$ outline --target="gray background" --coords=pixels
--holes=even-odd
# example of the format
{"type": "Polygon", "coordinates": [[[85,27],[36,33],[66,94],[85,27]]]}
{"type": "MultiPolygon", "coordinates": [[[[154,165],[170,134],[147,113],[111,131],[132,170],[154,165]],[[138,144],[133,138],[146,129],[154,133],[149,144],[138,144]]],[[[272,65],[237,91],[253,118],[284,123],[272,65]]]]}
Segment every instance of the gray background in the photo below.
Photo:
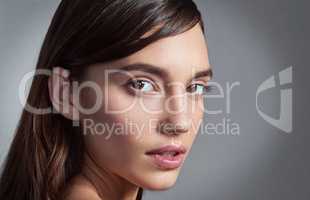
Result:
{"type": "MultiPolygon", "coordinates": [[[[310,158],[308,154],[310,149],[309,142],[309,87],[309,37],[310,33],[309,22],[310,16],[309,11],[310,3],[306,0],[256,0],[202,0],[197,2],[205,19],[211,61],[215,72],[215,81],[223,85],[227,82],[240,82],[240,86],[236,87],[232,92],[231,113],[227,115],[206,116],[206,123],[220,123],[225,116],[240,125],[240,136],[199,134],[191,153],[185,164],[175,187],[167,191],[159,192],[147,191],[144,199],[149,200],[161,199],[198,200],[247,200],[251,199],[268,200],[308,200],[310,196],[310,158]],[[257,87],[266,79],[289,66],[293,66],[293,132],[288,134],[270,125],[259,116],[255,107],[255,95],[257,87]]],[[[0,125],[0,161],[3,161],[12,138],[12,134],[22,109],[18,99],[18,84],[21,78],[25,73],[34,68],[40,47],[52,16],[59,2],[58,0],[0,0],[0,58],[1,62],[0,77],[1,102],[0,107],[1,116],[0,125]]],[[[276,118],[279,114],[279,87],[267,93],[261,100],[266,113],[276,118]]],[[[208,107],[213,108],[225,109],[224,100],[210,100],[208,107]]]]}

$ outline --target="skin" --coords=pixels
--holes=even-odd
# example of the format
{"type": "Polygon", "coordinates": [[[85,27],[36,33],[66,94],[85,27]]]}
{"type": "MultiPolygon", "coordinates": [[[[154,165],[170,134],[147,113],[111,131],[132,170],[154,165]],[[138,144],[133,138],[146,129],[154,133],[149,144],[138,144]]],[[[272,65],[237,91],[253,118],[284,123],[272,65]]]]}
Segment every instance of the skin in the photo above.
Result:
{"type": "Polygon", "coordinates": [[[70,84],[68,80],[70,73],[60,67],[55,68],[53,75],[49,82],[51,99],[55,108],[69,119],[79,120],[83,128],[86,147],[85,160],[82,173],[73,179],[67,191],[68,195],[67,199],[121,199],[132,200],[136,198],[139,187],[151,190],[165,190],[174,186],[183,164],[178,168],[170,170],[158,167],[145,152],[168,144],[184,145],[187,150],[185,157],[186,158],[194,141],[204,114],[203,94],[199,92],[202,86],[207,84],[211,77],[210,73],[204,73],[202,77],[193,78],[196,72],[210,70],[207,46],[204,36],[200,27],[197,25],[191,29],[179,35],[162,39],[125,58],[105,64],[100,63],[89,66],[83,75],[82,80],[96,83],[98,90],[104,97],[99,107],[95,113],[87,114],[81,111],[81,107],[89,108],[94,105],[98,97],[92,88],[85,88],[78,94],[69,92],[70,84]],[[139,69],[121,73],[110,74],[107,79],[104,75],[110,69],[117,69],[137,63],[145,63],[155,66],[165,72],[161,76],[139,69]],[[101,123],[111,127],[115,124],[120,125],[133,124],[136,129],[123,131],[109,136],[98,131],[94,126],[101,123]],[[144,81],[140,88],[127,83],[133,79],[144,81]],[[172,129],[167,130],[158,128],[166,124],[174,125],[172,129]],[[93,122],[93,128],[85,124],[87,120],[93,122]],[[110,110],[125,111],[111,114],[110,110]],[[79,106],[75,100],[81,101],[79,106]],[[61,96],[58,91],[64,91],[61,96]],[[63,112],[66,108],[70,112],[63,112]],[[77,112],[80,117],[75,117],[77,112]]]}

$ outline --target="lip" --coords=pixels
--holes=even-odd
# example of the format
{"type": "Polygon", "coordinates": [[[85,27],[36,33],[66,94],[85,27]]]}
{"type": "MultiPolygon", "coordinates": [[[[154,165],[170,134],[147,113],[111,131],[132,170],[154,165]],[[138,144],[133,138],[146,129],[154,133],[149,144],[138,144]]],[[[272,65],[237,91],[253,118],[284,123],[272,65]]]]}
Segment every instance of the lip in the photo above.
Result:
{"type": "Polygon", "coordinates": [[[168,145],[155,149],[151,150],[145,153],[147,155],[151,157],[155,165],[161,169],[169,170],[179,168],[183,162],[186,151],[187,151],[185,147],[181,145],[168,145]],[[175,155],[168,155],[168,153],[173,154],[175,155]]]}

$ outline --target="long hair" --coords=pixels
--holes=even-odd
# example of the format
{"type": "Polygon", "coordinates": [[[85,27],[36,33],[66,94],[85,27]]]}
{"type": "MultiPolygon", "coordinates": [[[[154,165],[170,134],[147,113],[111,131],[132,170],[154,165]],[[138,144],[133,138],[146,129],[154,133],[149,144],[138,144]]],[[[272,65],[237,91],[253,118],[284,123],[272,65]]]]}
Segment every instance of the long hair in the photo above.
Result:
{"type": "MultiPolygon", "coordinates": [[[[50,70],[57,66],[61,66],[77,74],[81,74],[83,69],[91,64],[108,62],[128,56],[140,50],[159,39],[183,33],[199,23],[204,33],[203,24],[200,13],[192,0],[62,0],[57,8],[45,37],[36,66],[36,70],[43,69],[50,70]]],[[[14,138],[3,166],[0,182],[0,200],[59,200],[63,190],[71,178],[80,173],[83,160],[84,145],[81,130],[71,124],[73,123],[58,113],[41,114],[30,112],[24,108],[16,130],[14,138]]],[[[28,106],[39,109],[51,108],[52,104],[48,92],[48,76],[39,75],[34,77],[26,102],[28,106]]],[[[143,188],[139,188],[137,200],[142,199],[143,188]]]]}

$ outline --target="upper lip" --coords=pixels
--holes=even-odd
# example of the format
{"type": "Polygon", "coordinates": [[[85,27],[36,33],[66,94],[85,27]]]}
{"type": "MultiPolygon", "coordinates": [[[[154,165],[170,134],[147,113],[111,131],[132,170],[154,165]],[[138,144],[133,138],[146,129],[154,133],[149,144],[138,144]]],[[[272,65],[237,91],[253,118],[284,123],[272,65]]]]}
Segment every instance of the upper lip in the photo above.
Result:
{"type": "Polygon", "coordinates": [[[187,150],[186,149],[183,145],[167,145],[163,146],[159,148],[153,149],[149,151],[146,152],[146,154],[158,154],[166,152],[182,153],[186,153],[187,150]]]}

